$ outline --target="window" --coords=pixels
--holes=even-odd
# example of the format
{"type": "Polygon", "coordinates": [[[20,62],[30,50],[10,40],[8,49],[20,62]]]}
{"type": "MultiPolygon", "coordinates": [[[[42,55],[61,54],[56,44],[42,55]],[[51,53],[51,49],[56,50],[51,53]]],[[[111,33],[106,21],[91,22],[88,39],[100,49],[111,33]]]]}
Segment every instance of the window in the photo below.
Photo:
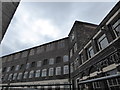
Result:
{"type": "Polygon", "coordinates": [[[35,67],[35,62],[32,62],[31,65],[31,67],[35,67]]]}
{"type": "Polygon", "coordinates": [[[14,59],[19,59],[20,57],[20,53],[18,53],[14,55],[14,59]]]}
{"type": "Polygon", "coordinates": [[[108,86],[111,90],[114,88],[114,89],[118,90],[118,88],[120,85],[120,78],[115,78],[107,80],[108,86]]]}
{"type": "Polygon", "coordinates": [[[101,87],[100,82],[93,82],[92,85],[93,83],[93,88],[96,89],[101,89],[101,87]]]}
{"type": "Polygon", "coordinates": [[[47,65],[48,63],[48,59],[44,59],[43,64],[43,65],[47,65]]]}
{"type": "Polygon", "coordinates": [[[27,63],[26,65],[26,69],[28,69],[30,67],[30,63],[27,63]]]}
{"type": "Polygon", "coordinates": [[[62,60],[63,59],[59,56],[57,57],[56,58],[56,63],[60,63],[62,60]]]}
{"type": "Polygon", "coordinates": [[[38,61],[37,63],[37,67],[41,67],[41,61],[38,61]]]}
{"type": "Polygon", "coordinates": [[[22,57],[27,57],[28,53],[28,51],[23,51],[22,53],[22,57]]]}
{"type": "Polygon", "coordinates": [[[18,80],[22,79],[22,73],[19,73],[17,78],[18,80]]]}
{"type": "Polygon", "coordinates": [[[2,71],[3,72],[7,71],[6,70],[6,67],[4,67],[2,71]]]}
{"type": "Polygon", "coordinates": [[[8,56],[7,60],[10,61],[14,60],[13,59],[13,55],[9,55],[11,56],[8,56]]]}
{"type": "Polygon", "coordinates": [[[74,64],[75,63],[71,63],[70,70],[71,74],[73,72],[74,64]]]}
{"type": "Polygon", "coordinates": [[[9,72],[11,68],[12,67],[8,67],[7,70],[7,72],[9,72]]]}
{"type": "Polygon", "coordinates": [[[65,41],[63,40],[59,41],[58,42],[57,46],[58,48],[59,49],[65,47],[65,41]]]}
{"type": "Polygon", "coordinates": [[[79,67],[79,62],[78,57],[74,62],[74,66],[75,70],[79,67]]]}
{"type": "Polygon", "coordinates": [[[54,70],[53,68],[49,68],[49,76],[53,76],[54,70]]]}
{"type": "Polygon", "coordinates": [[[48,76],[47,75],[47,69],[43,69],[42,72],[42,77],[48,76]]]}
{"type": "Polygon", "coordinates": [[[30,55],[31,56],[35,54],[35,49],[31,49],[30,52],[29,56],[30,55]]]}
{"type": "Polygon", "coordinates": [[[43,52],[44,50],[44,46],[40,46],[39,48],[38,46],[36,53],[38,54],[43,52]]]}
{"type": "Polygon", "coordinates": [[[20,67],[20,65],[17,65],[15,69],[15,71],[18,71],[20,67]]]}
{"type": "Polygon", "coordinates": [[[63,61],[66,62],[68,61],[68,55],[64,55],[63,57],[63,61]]]}
{"type": "Polygon", "coordinates": [[[56,67],[56,75],[61,75],[61,67],[56,67]]]}
{"type": "Polygon", "coordinates": [[[14,74],[9,74],[8,80],[12,80],[12,75],[14,74]]]}
{"type": "Polygon", "coordinates": [[[49,43],[46,47],[46,51],[50,51],[54,49],[55,45],[54,47],[54,43],[50,44],[49,43]]]}
{"type": "Polygon", "coordinates": [[[87,51],[88,59],[92,57],[94,55],[94,51],[92,46],[88,48],[87,51]]]}
{"type": "Polygon", "coordinates": [[[69,72],[69,67],[70,66],[66,65],[64,67],[64,74],[68,74],[69,72]]]}
{"type": "Polygon", "coordinates": [[[84,59],[83,54],[79,54],[79,58],[80,66],[84,61],[84,59]]]}
{"type": "Polygon", "coordinates": [[[11,71],[13,71],[15,67],[13,65],[11,68],[11,71]]]}
{"type": "Polygon", "coordinates": [[[36,77],[40,77],[40,70],[36,70],[35,78],[36,77]]]}
{"type": "Polygon", "coordinates": [[[105,34],[103,34],[98,40],[98,45],[100,50],[106,48],[108,44],[109,44],[105,34]]]}
{"type": "Polygon", "coordinates": [[[70,37],[70,41],[72,42],[73,41],[75,37],[74,32],[73,32],[70,37]]]}
{"type": "Polygon", "coordinates": [[[13,78],[13,80],[15,80],[17,76],[17,73],[14,73],[13,78]]]}
{"type": "Polygon", "coordinates": [[[24,77],[23,77],[25,80],[28,76],[28,72],[27,71],[24,73],[24,77]]]}
{"type": "Polygon", "coordinates": [[[113,29],[118,37],[119,35],[120,37],[120,19],[118,19],[113,25],[113,29]]]}
{"type": "Polygon", "coordinates": [[[29,76],[29,78],[33,78],[34,76],[34,71],[32,71],[34,70],[30,71],[29,76]]]}
{"type": "Polygon", "coordinates": [[[49,63],[50,65],[54,64],[54,58],[50,58],[49,63]]]}
{"type": "Polygon", "coordinates": [[[70,59],[73,55],[73,50],[71,48],[70,53],[70,59]]]}
{"type": "Polygon", "coordinates": [[[74,54],[77,50],[77,43],[75,43],[74,46],[74,54]]]}
{"type": "Polygon", "coordinates": [[[23,69],[24,65],[25,64],[21,64],[20,69],[23,69]]]}
{"type": "Polygon", "coordinates": [[[8,77],[8,74],[5,75],[3,80],[6,81],[8,77]]]}

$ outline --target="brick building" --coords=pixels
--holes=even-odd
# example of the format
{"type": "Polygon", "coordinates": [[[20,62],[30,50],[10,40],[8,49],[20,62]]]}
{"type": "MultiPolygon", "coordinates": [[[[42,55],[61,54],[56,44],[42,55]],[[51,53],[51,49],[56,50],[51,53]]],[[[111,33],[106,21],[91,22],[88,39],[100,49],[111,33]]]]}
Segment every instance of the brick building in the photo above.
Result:
{"type": "MultiPolygon", "coordinates": [[[[68,37],[58,40],[51,42],[38,46],[25,50],[7,55],[2,57],[2,74],[3,78],[2,79],[3,85],[23,85],[28,84],[32,85],[39,84],[61,84],[72,83],[72,88],[77,88],[80,90],[84,90],[82,89],[85,88],[89,90],[106,90],[106,88],[110,90],[114,87],[114,90],[118,90],[120,87],[120,78],[118,78],[112,79],[106,82],[95,82],[87,84],[80,85],[79,89],[78,85],[81,81],[108,76],[115,75],[119,74],[120,70],[120,16],[120,2],[118,2],[105,18],[102,21],[99,25],[95,25],[90,23],[78,21],[75,21],[75,22],[68,36],[68,37]],[[113,84],[110,83],[112,82],[113,84]]],[[[57,90],[64,87],[60,86],[62,87],[55,87],[56,89],[57,90]]],[[[46,87],[52,90],[53,87],[46,87]]],[[[47,88],[45,87],[40,87],[43,88],[47,88]]]]}

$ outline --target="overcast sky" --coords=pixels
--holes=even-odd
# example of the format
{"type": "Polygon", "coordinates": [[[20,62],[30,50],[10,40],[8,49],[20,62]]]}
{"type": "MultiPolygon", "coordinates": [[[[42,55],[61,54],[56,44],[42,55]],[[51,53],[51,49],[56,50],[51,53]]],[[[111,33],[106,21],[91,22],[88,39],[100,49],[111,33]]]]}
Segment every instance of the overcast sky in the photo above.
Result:
{"type": "Polygon", "coordinates": [[[97,24],[99,24],[110,10],[111,10],[116,3],[117,2],[75,2],[77,3],[71,2],[44,2],[46,3],[40,2],[23,2],[21,1],[10,24],[3,40],[1,44],[2,48],[2,56],[15,52],[19,51],[36,46],[49,42],[62,38],[67,37],[75,21],[75,20],[87,22],[97,24]]]}

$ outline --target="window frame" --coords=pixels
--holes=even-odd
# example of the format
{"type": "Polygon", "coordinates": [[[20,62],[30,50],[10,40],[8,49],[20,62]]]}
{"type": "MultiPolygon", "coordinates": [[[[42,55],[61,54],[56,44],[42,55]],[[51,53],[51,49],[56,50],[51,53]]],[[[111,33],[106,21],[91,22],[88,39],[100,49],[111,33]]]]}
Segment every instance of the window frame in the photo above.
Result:
{"type": "Polygon", "coordinates": [[[64,55],[63,58],[63,62],[68,62],[69,60],[69,56],[68,55],[64,55]]]}
{"type": "Polygon", "coordinates": [[[53,76],[54,74],[54,68],[49,68],[49,76],[53,76]]]}
{"type": "Polygon", "coordinates": [[[47,69],[44,69],[43,68],[41,77],[46,77],[47,75],[47,69]]]}
{"type": "Polygon", "coordinates": [[[90,45],[86,48],[87,52],[87,58],[89,59],[93,57],[95,53],[92,45],[90,45]],[[93,53],[91,55],[91,50],[93,53]]]}
{"type": "Polygon", "coordinates": [[[49,65],[53,65],[55,61],[55,59],[54,58],[50,58],[49,61],[49,65]]]}
{"type": "Polygon", "coordinates": [[[35,77],[40,77],[40,74],[41,70],[36,70],[35,75],[35,77]]]}
{"type": "Polygon", "coordinates": [[[69,65],[64,65],[63,75],[64,74],[69,74],[69,65]]]}
{"type": "Polygon", "coordinates": [[[102,50],[105,49],[109,45],[109,42],[105,33],[100,33],[96,39],[99,50],[102,50]],[[103,44],[104,40],[106,41],[107,40],[107,45],[103,47],[103,46],[101,46],[102,44],[101,44],[101,41],[103,44]],[[103,42],[102,42],[103,41],[103,42]]]}
{"type": "Polygon", "coordinates": [[[21,72],[20,72],[17,77],[17,80],[23,79],[22,78],[23,73],[21,72]]]}
{"type": "Polygon", "coordinates": [[[58,67],[56,67],[56,75],[61,75],[62,74],[61,71],[62,71],[60,66],[58,67]]]}
{"type": "Polygon", "coordinates": [[[28,78],[28,71],[25,71],[24,74],[23,78],[25,79],[28,78]]]}
{"type": "Polygon", "coordinates": [[[29,78],[33,78],[34,76],[34,70],[31,70],[29,73],[29,78]]]}

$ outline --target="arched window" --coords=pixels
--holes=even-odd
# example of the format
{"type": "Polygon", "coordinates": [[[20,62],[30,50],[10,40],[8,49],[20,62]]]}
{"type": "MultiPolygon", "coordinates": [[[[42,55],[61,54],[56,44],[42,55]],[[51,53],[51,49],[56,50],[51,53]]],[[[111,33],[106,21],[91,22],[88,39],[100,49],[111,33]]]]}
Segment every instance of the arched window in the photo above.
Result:
{"type": "Polygon", "coordinates": [[[47,69],[43,69],[42,72],[42,77],[48,76],[47,75],[47,69]]]}
{"type": "Polygon", "coordinates": [[[34,70],[30,71],[29,76],[29,78],[33,78],[34,76],[34,71],[32,71],[34,70]]]}

